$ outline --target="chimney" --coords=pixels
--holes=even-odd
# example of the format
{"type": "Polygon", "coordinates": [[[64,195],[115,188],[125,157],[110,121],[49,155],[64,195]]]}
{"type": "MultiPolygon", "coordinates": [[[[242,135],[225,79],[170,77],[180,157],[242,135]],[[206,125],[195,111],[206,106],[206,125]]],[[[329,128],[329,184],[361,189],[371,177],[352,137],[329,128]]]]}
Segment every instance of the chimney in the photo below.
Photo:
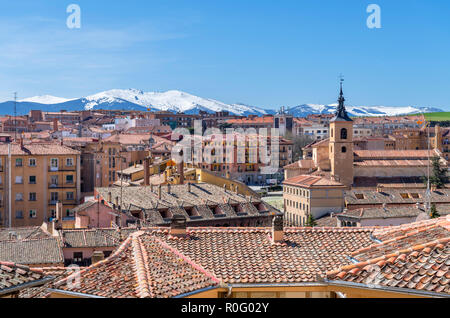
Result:
{"type": "Polygon", "coordinates": [[[227,189],[226,184],[223,185],[224,191],[226,193],[227,193],[227,189]]]}
{"type": "Polygon", "coordinates": [[[152,193],[154,191],[154,187],[152,182],[150,185],[150,189],[152,193]]]}
{"type": "Polygon", "coordinates": [[[174,215],[172,219],[171,225],[170,228],[170,235],[179,237],[183,237],[187,235],[186,224],[186,218],[182,215],[174,215]]]}
{"type": "Polygon", "coordinates": [[[177,170],[178,174],[180,177],[180,184],[184,184],[184,169],[183,154],[183,150],[180,150],[179,154],[181,158],[181,162],[177,164],[177,170]]]}
{"type": "Polygon", "coordinates": [[[150,173],[149,164],[150,166],[150,160],[149,158],[145,158],[144,161],[144,186],[148,186],[149,185],[150,173]]]}
{"type": "Polygon", "coordinates": [[[416,204],[416,208],[419,209],[420,209],[420,204],[418,201],[416,204]]]}
{"type": "Polygon", "coordinates": [[[53,131],[56,132],[58,131],[58,122],[57,118],[54,118],[53,121],[53,131]]]}
{"type": "Polygon", "coordinates": [[[115,198],[115,205],[116,209],[119,209],[119,198],[117,195],[115,198]]]}
{"type": "Polygon", "coordinates": [[[20,144],[20,147],[23,151],[24,147],[24,142],[22,134],[19,140],[20,144]]]}
{"type": "Polygon", "coordinates": [[[284,241],[283,222],[283,218],[280,216],[275,216],[272,222],[272,235],[271,240],[272,238],[272,243],[281,243],[284,241]]]}
{"type": "Polygon", "coordinates": [[[162,188],[161,184],[159,184],[158,189],[158,197],[161,201],[162,195],[162,188]]]}
{"type": "Polygon", "coordinates": [[[107,197],[107,202],[110,203],[112,202],[112,193],[110,192],[108,192],[107,197]]]}
{"type": "Polygon", "coordinates": [[[171,194],[171,185],[169,182],[167,185],[167,193],[170,194],[171,194]]]}
{"type": "Polygon", "coordinates": [[[56,221],[59,222],[62,220],[62,208],[63,210],[62,202],[60,201],[58,201],[56,205],[56,221]]]}
{"type": "Polygon", "coordinates": [[[190,194],[191,190],[191,182],[188,182],[188,191],[190,194]]]}
{"type": "Polygon", "coordinates": [[[91,263],[94,264],[99,262],[100,261],[104,260],[104,253],[101,251],[94,251],[94,252],[91,258],[91,263]]]}
{"type": "Polygon", "coordinates": [[[240,193],[239,192],[239,187],[237,185],[235,186],[236,194],[240,193]]]}

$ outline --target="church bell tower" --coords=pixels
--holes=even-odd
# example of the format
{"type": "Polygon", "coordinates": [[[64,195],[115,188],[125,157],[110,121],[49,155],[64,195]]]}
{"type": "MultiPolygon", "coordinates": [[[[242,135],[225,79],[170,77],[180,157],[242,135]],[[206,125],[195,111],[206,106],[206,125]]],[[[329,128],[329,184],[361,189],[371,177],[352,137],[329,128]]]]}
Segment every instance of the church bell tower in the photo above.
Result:
{"type": "Polygon", "coordinates": [[[336,116],[330,121],[330,131],[329,154],[331,165],[331,177],[335,180],[340,182],[347,186],[352,187],[354,174],[353,173],[353,122],[347,113],[344,105],[345,99],[343,93],[343,81],[341,78],[340,89],[339,104],[336,112],[336,116]]]}

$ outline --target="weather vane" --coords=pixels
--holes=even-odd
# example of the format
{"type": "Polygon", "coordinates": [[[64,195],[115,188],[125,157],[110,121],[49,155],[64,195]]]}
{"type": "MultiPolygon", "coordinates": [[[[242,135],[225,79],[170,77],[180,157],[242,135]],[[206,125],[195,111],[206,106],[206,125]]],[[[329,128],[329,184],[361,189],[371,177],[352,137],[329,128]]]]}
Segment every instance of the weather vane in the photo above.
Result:
{"type": "Polygon", "coordinates": [[[344,82],[344,77],[342,73],[340,73],[339,78],[341,83],[344,82]]]}

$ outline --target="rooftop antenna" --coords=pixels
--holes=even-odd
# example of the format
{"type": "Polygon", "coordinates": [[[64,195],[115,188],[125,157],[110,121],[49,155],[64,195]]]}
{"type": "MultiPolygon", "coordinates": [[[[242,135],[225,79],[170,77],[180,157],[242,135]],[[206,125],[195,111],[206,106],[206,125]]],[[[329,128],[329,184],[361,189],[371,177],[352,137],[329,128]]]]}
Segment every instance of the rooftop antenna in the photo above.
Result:
{"type": "Polygon", "coordinates": [[[16,121],[17,114],[17,92],[14,92],[14,119],[13,123],[14,127],[14,139],[16,142],[17,138],[17,119],[16,121]]]}

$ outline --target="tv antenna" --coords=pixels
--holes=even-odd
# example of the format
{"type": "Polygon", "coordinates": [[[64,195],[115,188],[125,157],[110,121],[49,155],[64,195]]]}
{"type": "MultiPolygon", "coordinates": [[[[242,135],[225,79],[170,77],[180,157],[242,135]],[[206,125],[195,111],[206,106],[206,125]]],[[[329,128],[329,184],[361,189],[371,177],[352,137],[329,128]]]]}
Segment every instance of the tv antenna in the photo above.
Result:
{"type": "Polygon", "coordinates": [[[14,139],[16,142],[17,138],[17,92],[14,92],[14,119],[13,123],[14,127],[14,139]]]}

